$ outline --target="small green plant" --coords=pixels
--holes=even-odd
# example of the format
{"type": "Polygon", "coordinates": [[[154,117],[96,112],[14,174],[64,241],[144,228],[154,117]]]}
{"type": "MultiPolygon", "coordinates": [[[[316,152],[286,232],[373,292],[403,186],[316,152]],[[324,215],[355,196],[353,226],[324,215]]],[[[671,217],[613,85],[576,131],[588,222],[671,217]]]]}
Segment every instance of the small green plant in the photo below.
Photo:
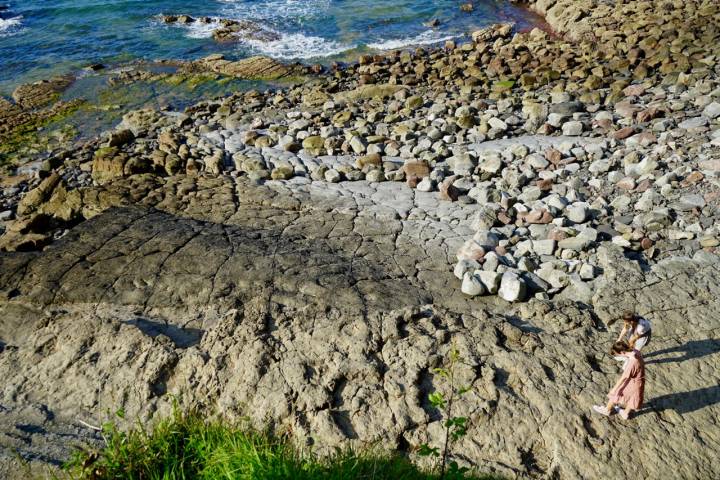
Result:
{"type": "MultiPolygon", "coordinates": [[[[290,436],[251,428],[245,423],[232,423],[219,419],[212,419],[195,411],[183,413],[176,407],[173,415],[148,428],[141,424],[127,431],[120,430],[114,421],[103,424],[101,431],[106,445],[100,449],[80,448],[65,468],[66,477],[79,480],[273,480],[441,480],[438,473],[423,470],[398,452],[390,452],[369,448],[354,450],[349,448],[339,449],[329,456],[320,456],[312,451],[298,448],[290,436]]],[[[468,480],[485,480],[497,477],[468,476],[468,480]]],[[[122,410],[115,413],[118,418],[126,417],[122,410]]]]}
{"type": "Polygon", "coordinates": [[[445,419],[443,423],[445,436],[442,448],[435,447],[425,444],[419,445],[418,452],[419,456],[434,457],[440,461],[440,479],[451,479],[464,478],[469,469],[465,467],[460,467],[457,462],[452,460],[448,464],[453,444],[466,435],[468,427],[468,417],[453,416],[453,404],[471,389],[467,386],[458,386],[456,380],[456,368],[460,360],[460,353],[454,345],[448,354],[446,365],[441,368],[437,368],[432,371],[437,375],[447,380],[450,386],[448,395],[438,391],[429,394],[428,399],[431,405],[442,413],[445,419]]]}

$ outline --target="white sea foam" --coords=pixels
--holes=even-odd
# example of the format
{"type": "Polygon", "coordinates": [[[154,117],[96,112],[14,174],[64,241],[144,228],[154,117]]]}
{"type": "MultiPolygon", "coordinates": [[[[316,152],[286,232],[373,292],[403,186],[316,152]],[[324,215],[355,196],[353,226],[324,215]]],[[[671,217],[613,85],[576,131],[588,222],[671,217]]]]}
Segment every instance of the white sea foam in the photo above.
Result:
{"type": "Polygon", "coordinates": [[[429,45],[443,42],[457,37],[455,36],[429,30],[415,36],[398,39],[393,39],[370,43],[366,44],[368,48],[379,50],[390,50],[399,49],[410,46],[419,45],[429,45]]]}
{"type": "Polygon", "coordinates": [[[4,19],[0,19],[0,37],[7,36],[14,34],[21,30],[22,20],[23,16],[17,16],[12,18],[4,19]]]}
{"type": "Polygon", "coordinates": [[[219,23],[214,19],[211,23],[205,23],[198,21],[186,25],[182,25],[187,28],[187,37],[197,39],[208,38],[212,37],[213,31],[220,27],[219,23]]]}
{"type": "Polygon", "coordinates": [[[331,0],[258,0],[249,4],[245,2],[238,2],[235,0],[222,0],[227,6],[225,13],[231,16],[249,19],[277,20],[294,19],[300,19],[310,16],[321,16],[330,8],[331,0]]]}
{"type": "Polygon", "coordinates": [[[166,24],[163,20],[161,15],[153,19],[152,24],[156,27],[177,28],[181,28],[186,31],[186,36],[189,38],[200,39],[212,37],[213,31],[220,27],[219,20],[216,18],[212,18],[210,23],[205,23],[198,20],[194,22],[185,24],[179,23],[166,24]]]}
{"type": "Polygon", "coordinates": [[[307,36],[300,33],[290,34],[286,34],[280,33],[281,37],[279,40],[275,41],[266,42],[258,40],[247,39],[241,40],[241,43],[248,46],[257,53],[269,56],[273,58],[288,60],[293,59],[307,59],[321,57],[326,57],[336,55],[353,48],[353,45],[349,45],[315,36],[307,36]]]}

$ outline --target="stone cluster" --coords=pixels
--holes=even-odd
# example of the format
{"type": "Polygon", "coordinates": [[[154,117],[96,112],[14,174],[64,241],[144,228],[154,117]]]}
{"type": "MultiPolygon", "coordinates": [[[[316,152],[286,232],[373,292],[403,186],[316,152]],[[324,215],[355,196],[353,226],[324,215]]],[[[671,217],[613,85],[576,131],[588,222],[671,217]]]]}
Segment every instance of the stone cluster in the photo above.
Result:
{"type": "MultiPolygon", "coordinates": [[[[689,255],[700,249],[713,249],[719,244],[717,227],[720,84],[718,80],[717,39],[716,5],[698,1],[695,10],[679,6],[628,29],[611,28],[603,17],[625,26],[624,16],[648,2],[619,3],[608,18],[607,7],[582,7],[590,16],[575,23],[557,19],[556,11],[581,8],[561,1],[533,4],[567,40],[538,29],[517,35],[507,23],[474,32],[470,43],[448,42],[442,49],[422,49],[361,56],[357,65],[333,66],[331,74],[314,77],[286,90],[250,91],[196,105],[183,114],[172,116],[150,110],[131,111],[115,131],[84,149],[49,163],[42,177],[61,165],[60,194],[28,195],[25,204],[40,203],[34,212],[50,216],[55,223],[21,218],[1,241],[4,249],[25,248],[24,234],[36,235],[30,245],[43,245],[43,229],[88,218],[79,200],[67,208],[64,191],[134,175],[243,175],[257,182],[305,177],[317,181],[401,181],[421,192],[436,192],[442,200],[476,205],[475,234],[458,251],[454,271],[467,295],[497,294],[509,302],[558,294],[589,301],[601,271],[596,248],[608,241],[651,263],[679,250],[689,255]],[[665,51],[653,50],[660,39],[673,47],[665,51]],[[583,27],[590,21],[606,26],[591,32],[583,27]],[[57,216],[53,206],[40,208],[43,202],[64,208],[57,216]]],[[[185,68],[247,78],[290,76],[289,68],[262,56],[234,63],[216,55],[189,64],[185,68]]],[[[28,216],[33,209],[12,210],[11,203],[32,186],[13,187],[4,218],[28,216]]],[[[171,17],[171,22],[197,21],[171,17]]]]}

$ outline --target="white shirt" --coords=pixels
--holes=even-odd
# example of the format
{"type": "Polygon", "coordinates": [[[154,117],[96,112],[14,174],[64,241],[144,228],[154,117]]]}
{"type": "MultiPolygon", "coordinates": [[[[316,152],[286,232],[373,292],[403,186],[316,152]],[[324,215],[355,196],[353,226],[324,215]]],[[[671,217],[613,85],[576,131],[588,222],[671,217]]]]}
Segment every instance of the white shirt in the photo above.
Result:
{"type": "MultiPolygon", "coordinates": [[[[646,319],[642,317],[638,317],[638,323],[635,329],[632,333],[633,335],[640,336],[650,332],[651,328],[650,322],[646,319]]],[[[641,337],[636,340],[634,347],[637,350],[641,350],[646,345],[648,341],[648,337],[641,337]]]]}
{"type": "Polygon", "coordinates": [[[638,317],[638,323],[633,333],[634,335],[639,336],[645,334],[649,331],[651,330],[651,326],[650,322],[646,319],[642,317],[638,317]]]}

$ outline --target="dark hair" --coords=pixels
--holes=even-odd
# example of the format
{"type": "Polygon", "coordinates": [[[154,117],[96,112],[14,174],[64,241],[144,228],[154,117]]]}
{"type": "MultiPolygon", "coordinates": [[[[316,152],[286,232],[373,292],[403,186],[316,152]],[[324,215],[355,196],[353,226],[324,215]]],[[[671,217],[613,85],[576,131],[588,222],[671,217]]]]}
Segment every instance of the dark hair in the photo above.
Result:
{"type": "Polygon", "coordinates": [[[625,341],[620,340],[614,343],[610,350],[611,355],[614,355],[628,352],[632,350],[632,349],[629,344],[625,341]]]}
{"type": "Polygon", "coordinates": [[[626,310],[625,309],[622,316],[623,320],[627,322],[631,322],[636,321],[636,317],[634,313],[632,311],[626,310]]]}

